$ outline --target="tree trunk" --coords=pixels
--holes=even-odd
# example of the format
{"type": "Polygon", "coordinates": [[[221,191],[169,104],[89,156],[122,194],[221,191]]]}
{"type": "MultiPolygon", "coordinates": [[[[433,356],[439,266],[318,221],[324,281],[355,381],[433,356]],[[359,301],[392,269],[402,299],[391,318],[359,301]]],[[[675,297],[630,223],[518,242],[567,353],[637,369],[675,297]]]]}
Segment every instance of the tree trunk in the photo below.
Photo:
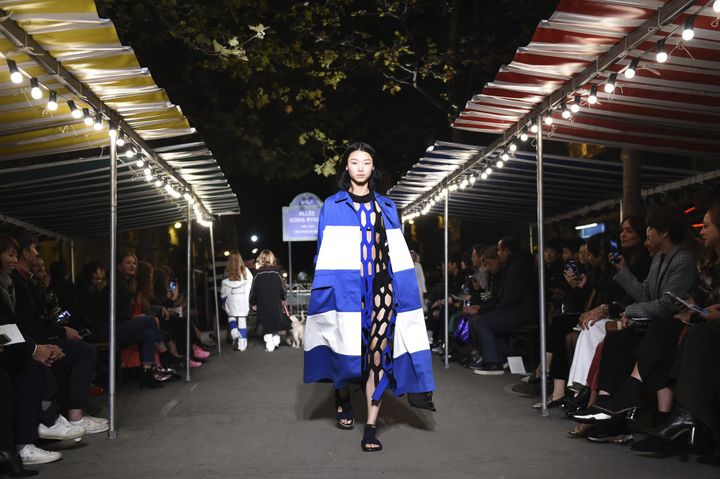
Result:
{"type": "Polygon", "coordinates": [[[623,168],[623,203],[622,214],[624,217],[633,216],[638,216],[642,217],[642,210],[643,208],[641,196],[641,170],[641,159],[637,153],[628,149],[623,149],[620,154],[623,168]]]}

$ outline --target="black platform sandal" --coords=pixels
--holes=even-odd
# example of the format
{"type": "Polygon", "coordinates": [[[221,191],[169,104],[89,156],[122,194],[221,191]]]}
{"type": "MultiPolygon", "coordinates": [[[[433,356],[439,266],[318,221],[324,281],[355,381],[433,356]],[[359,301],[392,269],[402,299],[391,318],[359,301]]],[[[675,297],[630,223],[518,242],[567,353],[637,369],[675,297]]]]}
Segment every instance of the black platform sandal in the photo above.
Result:
{"type": "Polygon", "coordinates": [[[377,429],[375,425],[367,424],[364,429],[364,434],[361,443],[362,450],[365,452],[376,452],[382,450],[382,445],[380,441],[376,438],[377,429]]]}
{"type": "Polygon", "coordinates": [[[354,428],[354,417],[349,390],[347,397],[343,399],[340,394],[339,390],[335,389],[336,418],[336,424],[339,429],[344,430],[350,430],[354,428]],[[342,412],[337,412],[337,408],[342,408],[342,412]]]}

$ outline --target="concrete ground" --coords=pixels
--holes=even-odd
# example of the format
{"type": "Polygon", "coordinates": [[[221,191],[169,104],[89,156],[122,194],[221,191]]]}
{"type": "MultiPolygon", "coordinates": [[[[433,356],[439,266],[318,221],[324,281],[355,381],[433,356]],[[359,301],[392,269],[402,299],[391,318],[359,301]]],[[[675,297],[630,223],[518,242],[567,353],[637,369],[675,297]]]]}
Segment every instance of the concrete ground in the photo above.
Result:
{"type": "MultiPolygon", "coordinates": [[[[324,478],[412,477],[479,478],[638,478],[720,477],[720,468],[697,464],[692,456],[690,462],[681,463],[676,456],[664,459],[641,457],[625,446],[598,444],[569,437],[566,433],[573,423],[561,417],[561,413],[553,410],[551,418],[542,418],[530,407],[534,400],[508,392],[518,376],[480,377],[455,364],[447,371],[438,358],[435,365],[437,414],[415,410],[403,399],[388,399],[382,408],[379,437],[386,448],[381,452],[371,454],[360,452],[361,427],[345,432],[334,427],[333,398],[328,384],[302,385],[302,352],[286,347],[269,354],[256,342],[244,353],[229,351],[193,372],[193,382],[175,382],[159,390],[138,390],[136,384],[128,384],[118,395],[118,438],[110,441],[102,434],[85,438],[80,446],[64,451],[63,461],[39,467],[42,477],[53,478],[324,478]]],[[[353,399],[362,426],[364,396],[358,393],[353,399]]]]}

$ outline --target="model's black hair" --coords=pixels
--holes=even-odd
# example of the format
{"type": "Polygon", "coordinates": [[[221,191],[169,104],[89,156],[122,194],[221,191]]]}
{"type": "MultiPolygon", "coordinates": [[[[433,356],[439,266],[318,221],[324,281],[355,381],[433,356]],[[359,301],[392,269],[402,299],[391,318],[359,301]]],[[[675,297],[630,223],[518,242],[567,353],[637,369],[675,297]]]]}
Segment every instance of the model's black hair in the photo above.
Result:
{"type": "Polygon", "coordinates": [[[363,142],[354,142],[348,146],[342,156],[337,168],[338,169],[337,182],[339,189],[345,191],[349,190],[351,184],[351,180],[347,168],[349,156],[356,151],[362,151],[367,153],[372,157],[374,169],[369,178],[368,186],[371,191],[376,191],[380,185],[382,175],[380,171],[375,150],[371,145],[363,142]]]}

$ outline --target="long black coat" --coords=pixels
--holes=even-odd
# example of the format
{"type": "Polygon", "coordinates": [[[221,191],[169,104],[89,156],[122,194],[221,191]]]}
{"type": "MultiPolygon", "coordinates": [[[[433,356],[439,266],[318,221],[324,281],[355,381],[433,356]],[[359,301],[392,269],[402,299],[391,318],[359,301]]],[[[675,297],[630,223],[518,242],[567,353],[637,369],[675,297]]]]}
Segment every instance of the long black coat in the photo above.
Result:
{"type": "Polygon", "coordinates": [[[250,295],[250,306],[257,306],[257,313],[258,321],[261,321],[263,326],[263,334],[270,334],[289,329],[290,325],[284,314],[282,302],[286,299],[287,295],[282,278],[277,269],[269,268],[260,268],[253,279],[250,295]]]}

